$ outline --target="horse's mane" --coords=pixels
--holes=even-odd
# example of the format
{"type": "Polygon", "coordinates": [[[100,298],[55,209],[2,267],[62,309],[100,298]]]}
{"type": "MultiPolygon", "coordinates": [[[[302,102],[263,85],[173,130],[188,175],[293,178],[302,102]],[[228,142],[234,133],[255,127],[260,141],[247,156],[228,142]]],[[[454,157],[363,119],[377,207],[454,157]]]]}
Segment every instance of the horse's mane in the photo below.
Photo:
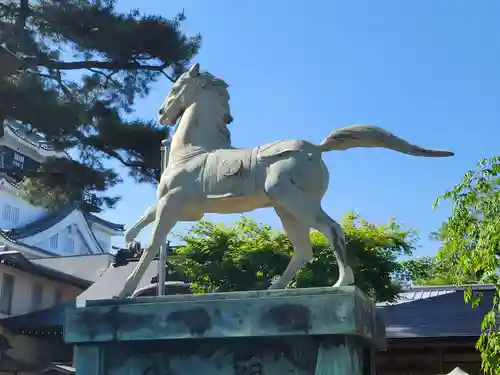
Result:
{"type": "Polygon", "coordinates": [[[229,86],[224,80],[216,77],[210,73],[208,72],[201,72],[199,75],[199,81],[202,86],[206,87],[211,86],[217,88],[223,89],[225,94],[226,94],[228,99],[229,99],[229,93],[227,89],[229,86]]]}
{"type": "MultiPolygon", "coordinates": [[[[230,99],[228,90],[226,89],[230,86],[222,79],[216,77],[208,72],[201,72],[198,77],[200,85],[203,87],[213,87],[226,97],[227,101],[230,99]]],[[[231,133],[228,127],[226,125],[218,127],[219,136],[230,146],[231,144],[231,133]]],[[[232,122],[232,117],[230,115],[232,122]]]]}

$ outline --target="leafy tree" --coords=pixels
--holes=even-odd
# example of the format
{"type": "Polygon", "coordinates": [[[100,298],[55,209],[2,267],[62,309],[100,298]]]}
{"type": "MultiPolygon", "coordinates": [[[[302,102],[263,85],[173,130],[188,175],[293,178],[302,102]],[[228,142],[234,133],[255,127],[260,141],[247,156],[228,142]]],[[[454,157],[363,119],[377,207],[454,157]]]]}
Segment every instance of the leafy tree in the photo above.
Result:
{"type": "MultiPolygon", "coordinates": [[[[288,263],[293,250],[290,242],[284,233],[272,230],[269,226],[257,223],[244,217],[233,226],[203,221],[196,225],[186,235],[180,236],[185,244],[176,249],[175,254],[183,256],[181,260],[170,261],[176,271],[189,280],[195,292],[216,292],[238,290],[267,289],[273,278],[282,274],[288,263]]],[[[348,256],[355,273],[358,286],[366,293],[378,301],[391,301],[401,290],[401,284],[391,276],[395,273],[403,271],[398,259],[402,255],[410,255],[414,249],[415,236],[413,231],[403,229],[394,221],[378,226],[361,219],[357,214],[350,213],[343,219],[343,226],[346,236],[348,256]]],[[[300,287],[329,286],[336,282],[338,274],[335,258],[325,237],[317,232],[312,232],[311,236],[313,244],[314,260],[301,270],[291,286],[300,287]]]]}
{"type": "MultiPolygon", "coordinates": [[[[500,280],[498,272],[500,264],[500,156],[481,160],[475,169],[468,171],[463,177],[461,182],[438,199],[436,204],[445,199],[453,201],[453,212],[445,226],[443,247],[440,251],[439,257],[456,271],[451,274],[455,283],[461,285],[474,281],[485,283],[491,283],[496,285],[496,291],[493,301],[492,309],[485,315],[482,326],[482,335],[476,344],[481,353],[483,368],[489,374],[500,374],[500,333],[496,322],[496,318],[500,311],[499,305],[500,299],[500,280]]],[[[480,301],[480,296],[473,296],[471,290],[467,290],[465,294],[465,300],[473,305],[480,301]]]]}
{"type": "Polygon", "coordinates": [[[121,182],[119,174],[105,163],[108,159],[114,160],[127,167],[130,174],[137,182],[155,183],[158,179],[161,140],[165,138],[167,130],[155,122],[132,118],[134,102],[148,94],[153,84],[164,78],[173,81],[199,49],[200,36],[188,37],[179,30],[184,17],[181,13],[171,20],[156,15],[145,15],[134,9],[126,14],[116,12],[114,0],[21,0],[0,3],[0,42],[22,60],[22,68],[8,78],[0,80],[0,121],[14,121],[24,124],[31,131],[41,134],[60,151],[72,150],[77,156],[76,160],[52,159],[43,164],[40,174],[31,173],[31,180],[25,183],[26,191],[32,201],[45,205],[54,203],[52,199],[44,199],[53,191],[57,191],[55,203],[81,199],[83,191],[89,196],[95,209],[114,206],[119,198],[106,195],[107,189],[121,182]]]}
{"type": "Polygon", "coordinates": [[[447,263],[442,261],[436,257],[422,257],[414,259],[406,260],[401,262],[402,271],[396,275],[397,277],[403,285],[447,285],[454,284],[450,275],[451,270],[447,267],[447,263]]]}

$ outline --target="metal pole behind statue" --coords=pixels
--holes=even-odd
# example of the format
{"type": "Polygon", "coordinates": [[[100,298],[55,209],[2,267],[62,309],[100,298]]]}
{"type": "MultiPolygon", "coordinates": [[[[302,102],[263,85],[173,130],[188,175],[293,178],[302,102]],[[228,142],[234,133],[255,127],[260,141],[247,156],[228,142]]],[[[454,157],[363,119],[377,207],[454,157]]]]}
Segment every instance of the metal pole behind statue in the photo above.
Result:
{"type": "MultiPolygon", "coordinates": [[[[158,296],[162,296],[165,295],[166,269],[167,244],[161,244],[159,251],[158,274],[158,296]]],[[[163,139],[161,147],[161,175],[166,168],[168,163],[170,140],[168,139],[163,139]]]]}

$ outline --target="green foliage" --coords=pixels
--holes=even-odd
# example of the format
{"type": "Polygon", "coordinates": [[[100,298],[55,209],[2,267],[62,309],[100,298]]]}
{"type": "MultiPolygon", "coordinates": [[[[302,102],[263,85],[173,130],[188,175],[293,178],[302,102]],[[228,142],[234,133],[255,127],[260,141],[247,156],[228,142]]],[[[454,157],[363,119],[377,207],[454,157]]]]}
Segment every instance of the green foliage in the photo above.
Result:
{"type": "MultiPolygon", "coordinates": [[[[268,226],[244,218],[232,226],[203,221],[193,227],[188,234],[180,237],[186,245],[176,248],[176,254],[183,255],[183,259],[171,262],[175,269],[191,282],[194,291],[198,293],[243,290],[267,289],[274,278],[282,274],[288,263],[293,250],[290,242],[284,233],[274,231],[268,226]]],[[[410,255],[414,249],[414,233],[403,229],[393,221],[385,225],[377,226],[360,219],[358,215],[351,213],[344,218],[343,225],[346,234],[348,257],[356,276],[357,285],[366,293],[378,301],[391,301],[401,291],[401,284],[393,280],[392,275],[403,270],[397,260],[400,255],[410,255]]],[[[329,286],[336,282],[338,275],[336,261],[324,236],[314,231],[311,235],[313,244],[314,260],[301,270],[291,286],[300,287],[329,286]]]]}
{"type": "Polygon", "coordinates": [[[89,194],[97,209],[116,204],[117,197],[106,197],[106,190],[122,181],[116,173],[105,165],[107,160],[114,160],[125,166],[137,182],[157,183],[160,165],[160,144],[167,134],[167,129],[154,122],[130,118],[137,99],[147,96],[152,85],[166,77],[172,80],[181,72],[198,50],[200,42],[200,36],[189,38],[180,31],[180,25],[185,18],[182,13],[170,20],[158,16],[144,15],[135,9],[126,14],[116,12],[114,0],[22,0],[0,3],[0,41],[22,61],[22,68],[6,79],[0,79],[0,122],[15,121],[26,125],[29,130],[41,134],[60,151],[72,150],[77,156],[77,163],[70,163],[63,159],[53,160],[43,166],[40,175],[31,176],[25,191],[32,200],[44,205],[53,200],[43,198],[53,190],[66,192],[59,203],[82,196],[82,192],[89,194]],[[61,170],[66,180],[62,185],[61,170]]]}
{"type": "Polygon", "coordinates": [[[439,261],[436,257],[423,257],[415,259],[405,260],[400,263],[403,270],[401,273],[397,274],[398,279],[405,285],[447,285],[454,284],[448,270],[443,262],[439,261]]]}
{"type": "MultiPolygon", "coordinates": [[[[443,245],[438,258],[455,271],[450,273],[455,283],[461,285],[473,282],[491,283],[496,285],[496,292],[491,311],[485,316],[482,326],[482,335],[478,341],[477,348],[481,351],[483,367],[486,372],[492,374],[500,374],[500,333],[496,322],[496,318],[499,312],[500,290],[500,281],[498,272],[500,263],[500,156],[481,160],[475,169],[468,172],[463,176],[462,182],[439,198],[436,203],[444,199],[451,200],[453,204],[453,213],[446,224],[443,239],[443,245]]],[[[465,294],[466,301],[474,305],[480,298],[473,296],[470,289],[465,294]]]]}

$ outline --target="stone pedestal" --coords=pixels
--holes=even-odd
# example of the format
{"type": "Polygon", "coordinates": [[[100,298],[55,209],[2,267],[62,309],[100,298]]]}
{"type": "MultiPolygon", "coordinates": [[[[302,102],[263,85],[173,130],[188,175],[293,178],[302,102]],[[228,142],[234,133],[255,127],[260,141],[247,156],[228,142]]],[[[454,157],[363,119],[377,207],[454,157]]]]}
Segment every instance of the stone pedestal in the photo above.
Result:
{"type": "Polygon", "coordinates": [[[170,296],[88,301],[85,307],[76,308],[66,311],[65,341],[76,345],[76,375],[300,375],[374,375],[374,352],[385,347],[385,329],[377,316],[374,304],[355,287],[317,288],[170,296]]]}

